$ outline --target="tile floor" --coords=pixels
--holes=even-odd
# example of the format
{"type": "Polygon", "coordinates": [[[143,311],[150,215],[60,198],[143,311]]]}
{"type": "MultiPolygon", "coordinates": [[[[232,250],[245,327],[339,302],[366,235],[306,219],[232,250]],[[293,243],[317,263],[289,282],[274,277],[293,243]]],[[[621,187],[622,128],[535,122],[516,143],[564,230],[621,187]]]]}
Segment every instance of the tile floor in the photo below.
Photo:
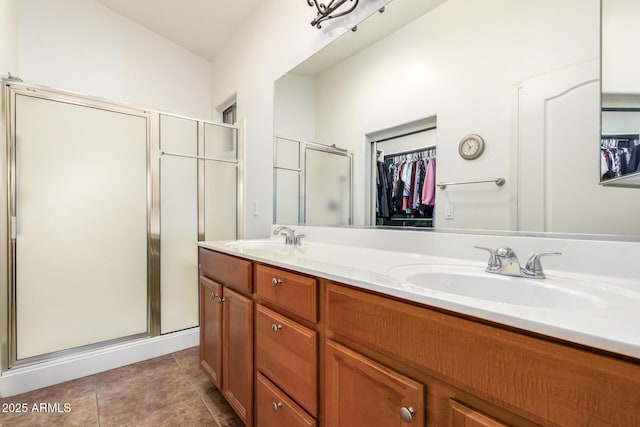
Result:
{"type": "Polygon", "coordinates": [[[219,392],[200,369],[198,347],[189,349],[90,376],[0,400],[0,426],[20,427],[53,426],[190,426],[239,427],[244,425],[219,392]],[[17,405],[25,406],[29,409],[24,413],[6,412],[15,409],[17,405]]]}

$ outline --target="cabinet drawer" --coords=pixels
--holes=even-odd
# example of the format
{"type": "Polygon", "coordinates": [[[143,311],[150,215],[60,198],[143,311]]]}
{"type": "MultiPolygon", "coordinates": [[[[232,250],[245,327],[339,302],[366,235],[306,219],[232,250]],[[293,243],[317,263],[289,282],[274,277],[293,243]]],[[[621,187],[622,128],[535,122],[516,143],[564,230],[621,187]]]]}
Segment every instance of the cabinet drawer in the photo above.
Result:
{"type": "Polygon", "coordinates": [[[256,369],[262,372],[287,393],[312,415],[317,417],[317,333],[260,305],[257,305],[256,326],[256,369]]]}
{"type": "Polygon", "coordinates": [[[245,260],[199,247],[199,260],[200,274],[246,294],[252,293],[252,274],[251,261],[245,260]]]}
{"type": "Polygon", "coordinates": [[[256,293],[265,300],[270,302],[281,308],[312,322],[317,322],[317,279],[298,274],[263,265],[256,265],[256,293]]]}
{"type": "Polygon", "coordinates": [[[256,393],[256,413],[257,425],[261,427],[312,427],[316,426],[316,421],[276,386],[265,377],[259,373],[257,378],[256,393]]]}

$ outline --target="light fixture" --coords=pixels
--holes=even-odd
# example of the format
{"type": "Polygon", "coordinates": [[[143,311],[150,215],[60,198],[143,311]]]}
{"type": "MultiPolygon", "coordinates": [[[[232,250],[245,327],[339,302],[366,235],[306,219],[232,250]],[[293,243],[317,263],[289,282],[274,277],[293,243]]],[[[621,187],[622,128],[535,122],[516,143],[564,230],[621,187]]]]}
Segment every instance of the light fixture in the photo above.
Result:
{"type": "Polygon", "coordinates": [[[360,0],[330,0],[328,4],[320,3],[316,0],[307,0],[308,5],[312,7],[315,6],[317,10],[317,15],[315,19],[311,21],[311,25],[321,29],[321,23],[326,20],[335,18],[346,15],[353,11],[357,6],[360,0]],[[339,10],[341,6],[348,1],[353,3],[350,7],[346,7],[339,10]]]}

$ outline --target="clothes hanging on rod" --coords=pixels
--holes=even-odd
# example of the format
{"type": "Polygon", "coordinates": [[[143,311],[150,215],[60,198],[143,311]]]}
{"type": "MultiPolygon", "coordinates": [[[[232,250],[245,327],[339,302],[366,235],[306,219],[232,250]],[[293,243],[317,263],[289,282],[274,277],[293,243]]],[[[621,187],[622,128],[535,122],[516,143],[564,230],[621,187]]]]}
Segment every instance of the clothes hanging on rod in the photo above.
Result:
{"type": "Polygon", "coordinates": [[[432,218],[435,201],[435,176],[436,164],[435,160],[436,150],[434,146],[429,148],[405,153],[384,156],[384,161],[377,162],[377,189],[376,212],[378,218],[406,217],[417,218],[432,218]]]}
{"type": "Polygon", "coordinates": [[[619,177],[631,173],[640,172],[640,135],[612,135],[601,137],[601,179],[605,180],[619,177]]]}

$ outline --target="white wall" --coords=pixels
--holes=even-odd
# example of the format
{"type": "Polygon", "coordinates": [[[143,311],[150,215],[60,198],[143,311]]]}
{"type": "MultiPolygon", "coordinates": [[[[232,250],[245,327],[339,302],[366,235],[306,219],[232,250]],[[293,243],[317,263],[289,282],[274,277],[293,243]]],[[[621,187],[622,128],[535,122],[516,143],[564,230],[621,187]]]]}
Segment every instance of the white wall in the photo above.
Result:
{"type": "MultiPolygon", "coordinates": [[[[355,152],[356,196],[365,194],[365,158],[369,148],[364,135],[437,114],[438,163],[437,182],[458,181],[506,177],[506,186],[485,185],[449,187],[445,191],[436,189],[436,227],[504,230],[516,227],[511,221],[516,202],[510,196],[516,184],[510,165],[513,141],[512,129],[514,89],[518,83],[530,77],[596,58],[599,54],[599,0],[548,0],[533,2],[516,2],[504,0],[449,0],[442,5],[398,31],[318,76],[317,101],[317,134],[319,143],[339,143],[355,152]],[[482,157],[473,161],[463,160],[458,154],[458,144],[463,135],[478,133],[486,140],[486,149],[482,157]],[[454,220],[443,220],[446,205],[454,206],[454,220]]],[[[363,196],[354,201],[354,215],[358,225],[366,215],[363,196]]]]}
{"type": "Polygon", "coordinates": [[[211,119],[211,101],[209,96],[211,84],[211,66],[209,62],[92,0],[19,0],[19,75],[26,82],[103,98],[118,102],[175,113],[201,119],[211,119]]]}
{"type": "Polygon", "coordinates": [[[266,0],[260,9],[249,18],[244,26],[236,32],[213,62],[212,83],[213,106],[217,106],[237,93],[238,118],[246,118],[245,140],[245,206],[251,206],[254,199],[259,205],[259,214],[255,217],[249,208],[245,210],[245,237],[267,236],[272,221],[273,185],[272,177],[274,89],[274,81],[342,33],[359,19],[372,13],[388,2],[388,0],[371,0],[360,5],[357,11],[347,16],[345,20],[326,23],[321,31],[311,27],[309,23],[315,17],[314,10],[304,2],[292,2],[277,0],[266,0]]]}
{"type": "Polygon", "coordinates": [[[276,81],[274,90],[277,94],[274,101],[274,135],[289,137],[314,142],[316,141],[316,86],[315,79],[307,76],[290,75],[286,75],[276,81]]]}

